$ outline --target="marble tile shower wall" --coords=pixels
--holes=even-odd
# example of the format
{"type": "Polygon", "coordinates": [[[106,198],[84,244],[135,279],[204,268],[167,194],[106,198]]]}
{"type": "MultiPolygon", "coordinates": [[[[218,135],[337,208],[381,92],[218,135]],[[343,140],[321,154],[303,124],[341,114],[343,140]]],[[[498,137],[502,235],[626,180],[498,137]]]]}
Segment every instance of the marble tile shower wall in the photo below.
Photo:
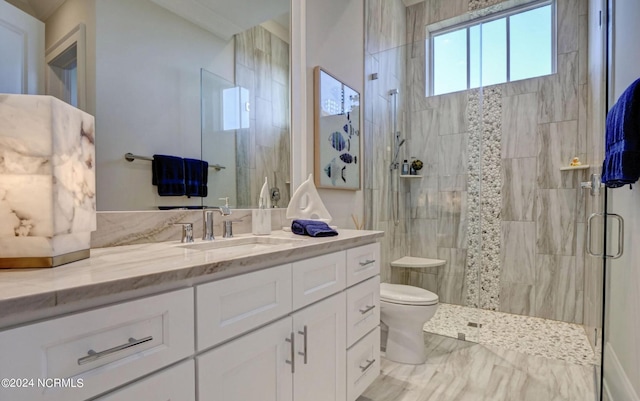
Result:
{"type": "Polygon", "coordinates": [[[593,140],[587,133],[588,88],[587,59],[587,0],[557,0],[558,45],[556,74],[475,90],[425,98],[425,39],[428,25],[498,3],[492,0],[428,0],[405,9],[405,46],[389,51],[381,45],[382,23],[389,29],[395,25],[387,19],[398,14],[382,13],[380,1],[366,1],[367,85],[365,89],[368,109],[366,155],[372,162],[366,188],[372,202],[368,211],[377,229],[386,229],[390,245],[399,244],[383,253],[391,260],[408,249],[401,237],[409,238],[409,255],[445,259],[448,263],[438,271],[398,271],[387,275],[392,281],[419,286],[438,293],[442,302],[475,306],[507,312],[579,323],[583,322],[584,269],[591,263],[584,256],[586,210],[596,209],[578,184],[587,179],[589,170],[561,172],[574,155],[586,162],[599,159],[590,152],[593,140]],[[414,156],[424,160],[423,179],[400,183],[406,209],[399,228],[390,223],[385,189],[390,131],[384,129],[389,87],[379,84],[400,76],[404,67],[403,104],[406,132],[405,157],[414,156]],[[405,56],[403,67],[386,58],[405,56]],[[370,73],[378,73],[378,81],[369,81],[370,73]]]}
{"type": "Polygon", "coordinates": [[[290,160],[289,93],[289,45],[284,41],[261,26],[257,26],[235,36],[236,84],[249,90],[250,96],[250,128],[238,130],[236,142],[237,156],[236,161],[238,198],[238,204],[244,207],[257,205],[258,195],[264,180],[264,176],[268,178],[270,187],[279,187],[281,197],[279,206],[287,206],[289,199],[290,160]]]}
{"type": "Polygon", "coordinates": [[[406,137],[406,104],[404,93],[406,89],[405,50],[401,45],[405,42],[405,8],[401,0],[367,0],[365,10],[365,101],[364,158],[365,162],[364,185],[365,216],[367,229],[384,230],[385,234],[381,241],[382,266],[381,277],[383,281],[391,281],[389,262],[409,254],[410,236],[408,186],[403,182],[397,182],[400,204],[399,223],[395,225],[392,209],[395,184],[391,179],[397,179],[397,169],[394,177],[390,173],[389,167],[392,161],[393,135],[392,98],[388,92],[393,89],[398,89],[398,128],[402,137],[406,137]],[[371,74],[377,74],[377,79],[371,74]]]}

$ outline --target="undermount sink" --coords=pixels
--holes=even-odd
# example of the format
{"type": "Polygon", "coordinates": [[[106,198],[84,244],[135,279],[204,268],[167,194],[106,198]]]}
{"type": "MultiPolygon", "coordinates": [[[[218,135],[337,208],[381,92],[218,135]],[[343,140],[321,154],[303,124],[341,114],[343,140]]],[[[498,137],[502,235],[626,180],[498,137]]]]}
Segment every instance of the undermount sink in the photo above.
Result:
{"type": "Polygon", "coordinates": [[[219,249],[229,249],[247,251],[254,251],[270,249],[275,246],[292,245],[304,241],[303,239],[283,238],[274,237],[246,236],[248,237],[224,238],[218,239],[211,241],[204,241],[184,244],[180,244],[179,247],[190,249],[203,251],[219,249]]]}

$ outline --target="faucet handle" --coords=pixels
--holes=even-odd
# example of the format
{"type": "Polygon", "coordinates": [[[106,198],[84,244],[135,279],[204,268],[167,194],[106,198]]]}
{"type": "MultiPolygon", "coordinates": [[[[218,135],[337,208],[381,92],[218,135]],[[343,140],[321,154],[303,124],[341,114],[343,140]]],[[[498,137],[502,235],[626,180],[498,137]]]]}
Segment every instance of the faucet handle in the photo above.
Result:
{"type": "Polygon", "coordinates": [[[172,224],[175,225],[181,225],[182,227],[182,233],[181,242],[184,243],[189,243],[194,242],[193,233],[193,223],[187,222],[179,222],[177,223],[172,224]]]}

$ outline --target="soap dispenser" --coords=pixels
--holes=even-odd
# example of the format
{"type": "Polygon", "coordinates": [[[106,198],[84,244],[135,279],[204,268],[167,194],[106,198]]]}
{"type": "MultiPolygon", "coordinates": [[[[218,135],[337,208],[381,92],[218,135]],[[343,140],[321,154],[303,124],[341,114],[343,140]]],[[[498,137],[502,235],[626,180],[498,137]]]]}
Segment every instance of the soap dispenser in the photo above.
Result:
{"type": "Polygon", "coordinates": [[[260,192],[258,200],[258,209],[252,209],[252,233],[255,235],[269,235],[271,232],[271,211],[269,187],[268,184],[267,177],[265,177],[264,183],[260,192]]]}

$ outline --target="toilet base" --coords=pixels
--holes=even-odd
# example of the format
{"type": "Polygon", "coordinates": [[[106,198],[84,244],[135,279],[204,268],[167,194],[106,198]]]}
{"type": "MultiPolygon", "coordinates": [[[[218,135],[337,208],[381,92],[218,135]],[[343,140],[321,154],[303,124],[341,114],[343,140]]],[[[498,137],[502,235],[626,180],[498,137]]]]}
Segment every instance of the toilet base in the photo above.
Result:
{"type": "Polygon", "coordinates": [[[398,363],[418,365],[425,363],[427,358],[422,327],[418,327],[414,330],[399,331],[389,327],[387,339],[385,358],[398,363]]]}

